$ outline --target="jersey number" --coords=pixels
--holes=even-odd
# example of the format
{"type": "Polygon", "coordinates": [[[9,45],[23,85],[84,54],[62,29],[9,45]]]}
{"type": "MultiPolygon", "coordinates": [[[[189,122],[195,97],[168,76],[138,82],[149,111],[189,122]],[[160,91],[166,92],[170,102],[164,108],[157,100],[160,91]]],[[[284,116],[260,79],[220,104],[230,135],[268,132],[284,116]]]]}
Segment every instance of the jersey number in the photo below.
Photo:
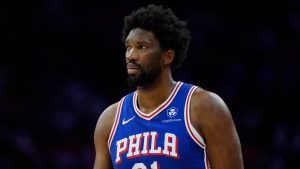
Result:
{"type": "MultiPolygon", "coordinates": [[[[131,168],[134,169],[147,169],[147,167],[142,163],[135,163],[133,167],[131,168]]],[[[157,161],[154,161],[151,165],[151,169],[159,169],[159,165],[157,161]]]]}

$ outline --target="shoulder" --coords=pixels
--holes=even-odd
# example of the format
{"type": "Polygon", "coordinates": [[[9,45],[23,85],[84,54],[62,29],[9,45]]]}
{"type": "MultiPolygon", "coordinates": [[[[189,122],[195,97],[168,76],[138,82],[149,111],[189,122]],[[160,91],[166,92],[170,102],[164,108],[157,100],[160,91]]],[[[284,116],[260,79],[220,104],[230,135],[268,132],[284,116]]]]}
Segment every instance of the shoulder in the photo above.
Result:
{"type": "Polygon", "coordinates": [[[107,107],[101,114],[96,125],[95,131],[94,134],[94,140],[96,155],[95,159],[94,168],[113,168],[112,165],[109,153],[108,141],[109,137],[114,121],[117,111],[118,106],[121,102],[119,101],[107,107]]]}
{"type": "Polygon", "coordinates": [[[191,117],[194,124],[195,124],[201,128],[201,130],[205,130],[205,126],[212,126],[220,125],[226,123],[226,121],[231,121],[232,119],[231,114],[227,106],[223,100],[218,94],[199,88],[197,88],[194,92],[191,99],[191,105],[190,109],[191,113],[191,117]]]}
{"type": "Polygon", "coordinates": [[[197,88],[193,93],[190,108],[190,112],[192,124],[199,133],[203,138],[205,142],[207,155],[210,165],[217,168],[222,166],[224,168],[243,168],[243,163],[241,147],[237,131],[236,130],[235,125],[230,112],[227,106],[220,96],[212,92],[197,88]]]}
{"type": "Polygon", "coordinates": [[[120,103],[120,101],[117,102],[107,107],[101,114],[97,122],[95,130],[95,137],[97,137],[97,135],[100,135],[106,139],[108,139],[110,132],[114,122],[115,116],[116,116],[118,107],[120,103]]]}
{"type": "Polygon", "coordinates": [[[227,110],[227,107],[225,103],[221,97],[217,94],[210,91],[205,90],[200,88],[197,88],[194,92],[192,96],[191,102],[191,106],[196,109],[202,110],[206,110],[210,112],[215,112],[215,110],[227,110]]]}

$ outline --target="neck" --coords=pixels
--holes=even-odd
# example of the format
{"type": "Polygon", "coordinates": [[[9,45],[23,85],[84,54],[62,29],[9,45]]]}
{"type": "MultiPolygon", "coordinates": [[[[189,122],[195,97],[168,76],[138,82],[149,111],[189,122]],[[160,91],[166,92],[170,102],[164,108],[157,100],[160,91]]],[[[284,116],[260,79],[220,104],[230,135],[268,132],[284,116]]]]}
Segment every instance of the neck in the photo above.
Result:
{"type": "Polygon", "coordinates": [[[166,100],[169,96],[177,83],[173,81],[171,74],[169,73],[170,74],[166,75],[161,74],[161,75],[151,87],[144,89],[146,88],[139,87],[137,88],[138,94],[138,100],[137,98],[139,108],[142,112],[147,113],[149,113],[154,110],[166,100]]]}

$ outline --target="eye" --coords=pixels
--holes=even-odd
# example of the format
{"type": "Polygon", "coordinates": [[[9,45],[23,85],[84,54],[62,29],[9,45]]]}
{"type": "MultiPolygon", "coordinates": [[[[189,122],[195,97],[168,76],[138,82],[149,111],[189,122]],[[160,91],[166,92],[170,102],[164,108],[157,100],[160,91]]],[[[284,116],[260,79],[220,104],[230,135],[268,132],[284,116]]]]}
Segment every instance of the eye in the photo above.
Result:
{"type": "Polygon", "coordinates": [[[141,44],[141,45],[138,46],[139,49],[146,49],[147,47],[146,46],[141,44]]]}
{"type": "Polygon", "coordinates": [[[130,50],[132,47],[128,45],[125,46],[126,50],[130,50]]]}

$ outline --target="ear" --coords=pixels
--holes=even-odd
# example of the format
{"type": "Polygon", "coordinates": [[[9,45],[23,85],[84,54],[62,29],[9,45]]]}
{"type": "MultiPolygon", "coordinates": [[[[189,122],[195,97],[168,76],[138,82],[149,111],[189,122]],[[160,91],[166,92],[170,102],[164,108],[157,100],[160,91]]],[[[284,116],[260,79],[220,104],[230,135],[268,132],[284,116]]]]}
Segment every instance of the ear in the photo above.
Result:
{"type": "Polygon", "coordinates": [[[170,49],[163,52],[163,61],[164,65],[170,65],[174,59],[175,57],[175,51],[170,49]]]}

